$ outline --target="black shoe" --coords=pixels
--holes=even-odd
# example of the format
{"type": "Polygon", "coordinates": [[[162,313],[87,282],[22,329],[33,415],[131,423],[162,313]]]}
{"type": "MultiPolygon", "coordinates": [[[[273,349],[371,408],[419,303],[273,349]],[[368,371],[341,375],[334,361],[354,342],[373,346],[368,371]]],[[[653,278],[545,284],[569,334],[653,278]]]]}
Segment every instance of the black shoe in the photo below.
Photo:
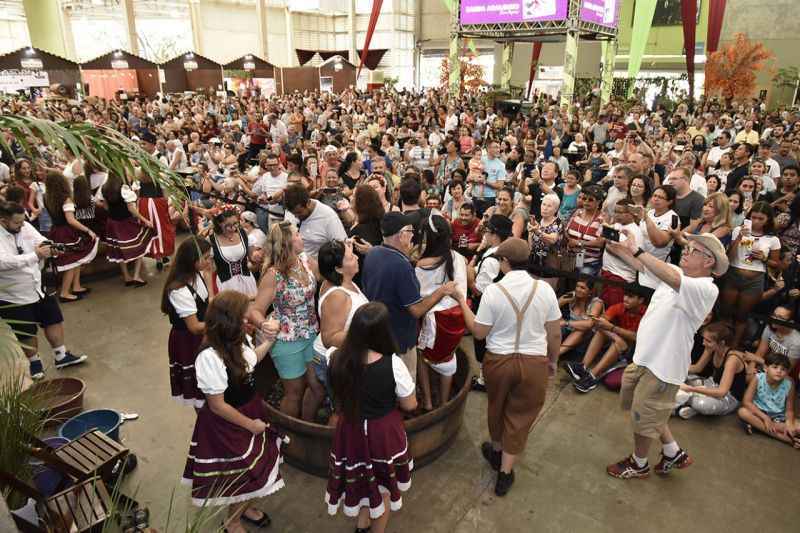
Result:
{"type": "Polygon", "coordinates": [[[490,442],[484,442],[481,446],[481,451],[483,456],[489,464],[494,471],[499,471],[501,463],[502,452],[495,450],[490,442]]]}
{"type": "Polygon", "coordinates": [[[164,267],[164,263],[160,260],[157,260],[156,262],[156,266],[157,270],[162,271],[164,267]]]}
{"type": "Polygon", "coordinates": [[[56,360],[54,365],[56,369],[62,369],[67,367],[84,363],[87,360],[88,356],[84,354],[80,354],[76,355],[71,353],[72,352],[67,351],[62,359],[56,360]]]}
{"type": "Polygon", "coordinates": [[[564,365],[567,371],[572,379],[577,382],[581,380],[588,372],[585,367],[581,362],[568,362],[564,365]]]}
{"type": "Polygon", "coordinates": [[[484,383],[480,381],[478,377],[473,376],[471,383],[471,390],[476,391],[482,392],[486,392],[486,388],[484,383]]]}
{"type": "Polygon", "coordinates": [[[509,491],[514,482],[515,477],[513,470],[509,473],[499,472],[498,475],[495,488],[495,494],[500,497],[505,496],[509,491]]]}
{"type": "Polygon", "coordinates": [[[588,370],[586,375],[578,381],[573,383],[574,387],[581,393],[587,393],[594,389],[598,386],[599,382],[588,370]]]}

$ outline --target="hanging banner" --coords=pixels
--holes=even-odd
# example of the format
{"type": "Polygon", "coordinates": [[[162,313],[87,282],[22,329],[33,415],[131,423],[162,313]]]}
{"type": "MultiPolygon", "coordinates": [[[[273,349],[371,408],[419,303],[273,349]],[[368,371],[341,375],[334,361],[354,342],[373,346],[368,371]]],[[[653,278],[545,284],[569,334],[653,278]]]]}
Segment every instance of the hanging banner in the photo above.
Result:
{"type": "Polygon", "coordinates": [[[620,0],[582,0],[580,11],[580,20],[613,28],[618,27],[620,0]]]}
{"type": "Polygon", "coordinates": [[[718,49],[726,5],[726,0],[710,0],[708,22],[706,50],[706,55],[709,55],[718,49]]]}
{"type": "Polygon", "coordinates": [[[128,60],[113,60],[112,59],[111,64],[112,69],[129,69],[129,65],[127,61],[128,60]]]}
{"type": "Polygon", "coordinates": [[[694,60],[696,36],[696,0],[681,0],[681,7],[684,43],[684,51],[689,87],[689,101],[694,102],[694,77],[695,65],[694,60]]]}
{"type": "Polygon", "coordinates": [[[537,69],[542,47],[542,42],[538,41],[534,41],[533,45],[530,68],[529,77],[528,87],[526,96],[526,100],[529,100],[535,76],[537,69]]]}
{"type": "Polygon", "coordinates": [[[369,50],[369,46],[377,24],[383,0],[373,0],[371,13],[365,38],[365,42],[361,52],[359,64],[357,70],[357,80],[360,75],[361,70],[366,60],[369,50]]]}
{"type": "MultiPolygon", "coordinates": [[[[635,8],[632,31],[628,63],[628,79],[634,79],[638,76],[649,33],[652,23],[656,7],[657,0],[638,0],[635,4],[635,8]]],[[[631,84],[628,92],[628,96],[633,95],[634,84],[631,84]]]]}
{"type": "Polygon", "coordinates": [[[255,70],[256,66],[254,62],[250,61],[244,61],[243,66],[244,70],[248,71],[252,71],[255,70]]]}
{"type": "Polygon", "coordinates": [[[533,22],[563,20],[567,18],[569,0],[461,0],[460,7],[460,21],[462,25],[498,23],[533,22]]]}

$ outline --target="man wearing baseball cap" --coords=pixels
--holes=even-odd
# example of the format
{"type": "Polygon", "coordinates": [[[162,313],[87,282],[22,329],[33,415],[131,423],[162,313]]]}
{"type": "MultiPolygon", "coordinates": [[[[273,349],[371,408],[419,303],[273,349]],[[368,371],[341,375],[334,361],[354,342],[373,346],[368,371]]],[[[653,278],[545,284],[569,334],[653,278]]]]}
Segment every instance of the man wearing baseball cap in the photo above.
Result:
{"type": "Polygon", "coordinates": [[[499,260],[503,279],[486,287],[476,315],[471,311],[463,294],[458,297],[467,327],[476,339],[486,339],[486,352],[483,363],[483,372],[488,398],[487,418],[491,442],[483,442],[481,450],[484,457],[498,474],[495,489],[496,496],[505,496],[514,481],[513,465],[517,456],[524,451],[530,430],[544,404],[549,374],[554,373],[561,343],[561,315],[556,294],[549,284],[531,277],[527,271],[530,255],[530,248],[527,242],[518,238],[509,238],[500,244],[494,254],[499,260]]]}
{"type": "Polygon", "coordinates": [[[654,439],[659,439],[662,445],[661,459],[654,469],[657,474],[666,475],[674,468],[682,469],[691,465],[693,461],[686,451],[679,447],[668,426],[678,389],[687,378],[694,335],[714,305],[719,292],[711,276],[721,276],[728,270],[728,261],[726,250],[717,237],[709,233],[687,236],[688,244],[682,251],[679,268],[667,263],[636,247],[635,240],[630,238],[622,243],[607,241],[606,246],[609,251],[640,272],[646,272],[657,280],[651,302],[639,325],[633,361],[625,370],[622,381],[621,396],[623,409],[631,410],[634,436],[634,452],[624,459],[607,467],[607,474],[622,479],[649,477],[648,451],[654,439]]]}
{"type": "Polygon", "coordinates": [[[440,287],[429,296],[422,298],[420,294],[420,287],[413,267],[408,257],[414,232],[413,224],[418,218],[397,212],[391,212],[384,215],[381,224],[383,244],[372,248],[367,254],[364,263],[362,279],[363,291],[370,301],[380,301],[389,308],[392,329],[402,358],[412,376],[416,378],[417,356],[416,347],[418,334],[417,323],[420,318],[446,295],[452,295],[456,290],[456,284],[451,281],[440,287]]]}

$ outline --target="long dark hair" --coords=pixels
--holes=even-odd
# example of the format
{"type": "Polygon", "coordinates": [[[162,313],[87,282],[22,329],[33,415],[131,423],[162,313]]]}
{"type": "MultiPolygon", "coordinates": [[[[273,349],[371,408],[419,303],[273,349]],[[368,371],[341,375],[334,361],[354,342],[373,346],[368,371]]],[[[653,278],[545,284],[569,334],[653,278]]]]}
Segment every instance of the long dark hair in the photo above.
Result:
{"type": "Polygon", "coordinates": [[[121,202],[121,190],[123,183],[122,179],[116,172],[110,172],[105,183],[102,187],[102,196],[108,204],[115,204],[121,202]]]}
{"type": "Polygon", "coordinates": [[[774,223],[775,213],[770,204],[764,201],[758,201],[753,204],[746,218],[750,218],[753,213],[758,213],[767,216],[767,221],[763,229],[764,234],[771,235],[775,233],[775,228],[774,223]]]}
{"type": "Polygon", "coordinates": [[[161,306],[161,311],[166,314],[169,313],[170,308],[169,299],[169,292],[185,286],[193,282],[197,273],[196,264],[200,257],[211,249],[210,243],[204,239],[196,239],[190,238],[183,241],[177,249],[176,254],[166,278],[162,293],[161,306]]]}
{"type": "Polygon", "coordinates": [[[66,201],[71,198],[69,186],[66,178],[59,172],[51,171],[47,173],[45,180],[45,191],[44,202],[48,212],[55,214],[59,213],[63,213],[63,206],[66,201]]]}
{"type": "Polygon", "coordinates": [[[363,386],[367,355],[370,350],[389,356],[399,351],[391,329],[388,308],[381,302],[371,302],[360,307],[353,315],[347,335],[341,347],[333,355],[329,375],[334,397],[337,403],[337,407],[350,421],[360,418],[361,402],[361,391],[363,386]]]}
{"type": "Polygon", "coordinates": [[[92,198],[89,181],[85,176],[81,175],[75,178],[73,182],[73,197],[75,205],[77,209],[86,209],[92,205],[92,198]]]}
{"type": "Polygon", "coordinates": [[[241,292],[230,290],[223,290],[214,297],[210,302],[204,318],[206,329],[204,345],[213,348],[222,360],[235,381],[242,382],[246,375],[246,362],[243,355],[242,347],[245,340],[245,332],[243,326],[243,320],[249,306],[249,297],[241,292]]]}
{"type": "Polygon", "coordinates": [[[436,258],[441,258],[445,266],[445,278],[442,283],[454,280],[454,270],[453,255],[451,251],[452,234],[450,226],[442,216],[433,213],[420,225],[421,239],[421,258],[431,257],[436,258]]]}

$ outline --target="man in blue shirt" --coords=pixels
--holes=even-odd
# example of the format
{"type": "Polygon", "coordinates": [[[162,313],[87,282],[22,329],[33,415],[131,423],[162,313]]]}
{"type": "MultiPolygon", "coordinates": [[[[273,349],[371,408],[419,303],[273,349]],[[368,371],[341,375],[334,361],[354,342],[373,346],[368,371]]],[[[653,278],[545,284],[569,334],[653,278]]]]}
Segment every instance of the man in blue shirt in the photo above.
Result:
{"type": "Polygon", "coordinates": [[[477,177],[473,179],[472,199],[476,209],[476,216],[481,217],[486,210],[495,204],[496,191],[502,188],[506,177],[506,172],[505,165],[502,160],[498,158],[500,146],[496,141],[491,141],[487,147],[487,155],[482,158],[482,164],[486,177],[477,177]]]}
{"type": "Polygon", "coordinates": [[[448,282],[426,297],[422,297],[414,269],[407,255],[411,248],[411,242],[414,231],[413,224],[416,218],[397,212],[392,212],[385,214],[381,224],[383,244],[372,248],[367,254],[364,263],[362,282],[364,293],[370,301],[380,301],[388,307],[391,319],[391,326],[402,358],[412,376],[416,377],[417,355],[416,350],[418,331],[417,321],[445,296],[454,294],[457,289],[454,282],[448,282]]]}

